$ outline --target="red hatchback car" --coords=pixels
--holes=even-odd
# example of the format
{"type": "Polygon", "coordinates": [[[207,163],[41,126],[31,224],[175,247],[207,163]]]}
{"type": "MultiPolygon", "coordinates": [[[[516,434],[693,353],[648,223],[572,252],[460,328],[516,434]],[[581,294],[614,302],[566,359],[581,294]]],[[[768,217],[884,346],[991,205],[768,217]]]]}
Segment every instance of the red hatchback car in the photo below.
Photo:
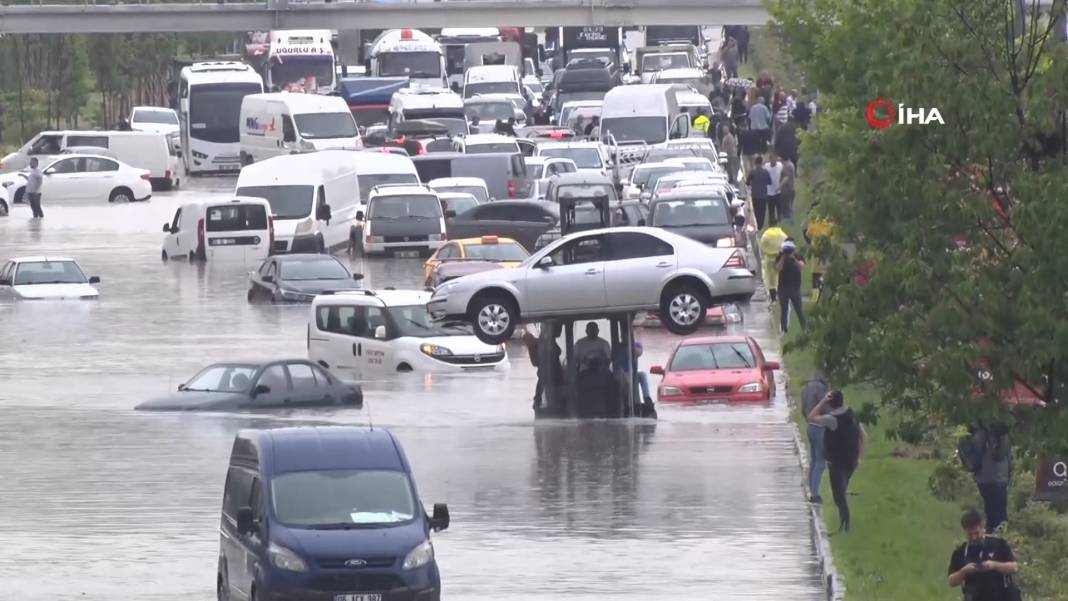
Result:
{"type": "Polygon", "coordinates": [[[653,366],[649,373],[664,376],[658,391],[658,402],[701,403],[768,402],[775,394],[774,370],[780,369],[779,362],[767,361],[757,342],[751,337],[735,336],[690,337],[680,342],[673,353],[666,369],[661,366],[653,366]]]}

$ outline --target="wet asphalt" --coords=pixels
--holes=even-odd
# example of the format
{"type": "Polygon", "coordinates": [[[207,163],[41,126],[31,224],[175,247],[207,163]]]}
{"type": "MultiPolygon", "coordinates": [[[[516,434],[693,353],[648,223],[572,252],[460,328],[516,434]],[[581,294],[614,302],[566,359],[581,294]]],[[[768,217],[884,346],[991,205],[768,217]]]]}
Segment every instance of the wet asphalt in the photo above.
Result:
{"type": "MultiPolygon", "coordinates": [[[[453,376],[406,374],[363,384],[367,401],[364,410],[298,411],[250,414],[133,412],[136,403],[169,391],[210,362],[249,358],[304,357],[308,306],[249,305],[245,298],[249,265],[161,262],[161,228],[181,203],[229,194],[233,178],[186,179],[181,191],[156,194],[150,202],[127,205],[45,205],[45,219],[34,224],[24,204],[0,220],[0,260],[23,255],[71,256],[102,281],[97,302],[28,302],[0,304],[0,522],[6,549],[0,555],[0,600],[213,600],[222,491],[230,447],[236,430],[303,424],[373,424],[392,429],[406,446],[424,503],[448,502],[453,526],[434,537],[446,598],[453,600],[658,599],[817,600],[822,594],[782,386],[771,406],[658,407],[660,421],[534,421],[530,405],[536,376],[521,346],[509,346],[512,368],[508,373],[453,376]]],[[[421,259],[356,260],[350,268],[366,275],[365,286],[422,287],[421,259]]],[[[754,301],[743,322],[719,331],[754,335],[771,360],[780,356],[766,304],[754,301]]],[[[678,339],[663,330],[639,329],[643,367],[664,362],[678,339]]]]}

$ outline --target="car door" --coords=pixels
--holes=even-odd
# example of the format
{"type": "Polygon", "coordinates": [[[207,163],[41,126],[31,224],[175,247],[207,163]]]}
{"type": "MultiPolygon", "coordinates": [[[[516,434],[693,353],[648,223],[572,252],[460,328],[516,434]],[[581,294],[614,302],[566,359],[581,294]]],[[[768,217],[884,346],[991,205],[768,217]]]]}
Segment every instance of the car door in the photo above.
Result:
{"type": "Polygon", "coordinates": [[[604,265],[606,298],[607,306],[623,308],[653,308],[658,305],[662,283],[678,266],[673,246],[655,236],[640,232],[612,232],[605,235],[608,248],[604,265]]]}
{"type": "Polygon", "coordinates": [[[9,260],[0,271],[0,297],[7,297],[12,296],[12,281],[15,269],[15,263],[9,260]]]}
{"type": "Polygon", "coordinates": [[[182,211],[183,210],[180,206],[176,211],[170,225],[170,232],[165,236],[164,245],[164,250],[169,257],[182,257],[185,253],[181,247],[181,233],[180,226],[182,211]]]}
{"type": "Polygon", "coordinates": [[[349,381],[362,381],[364,369],[361,341],[357,339],[358,335],[365,335],[366,327],[365,314],[361,307],[353,305],[321,305],[315,311],[316,331],[311,333],[309,358],[313,360],[320,366],[331,371],[339,379],[349,381]]]}
{"type": "Polygon", "coordinates": [[[224,491],[222,523],[220,529],[221,547],[226,567],[226,573],[231,592],[236,593],[231,597],[248,598],[251,588],[244,537],[237,529],[237,515],[241,507],[247,506],[251,501],[251,491],[254,474],[243,467],[231,466],[228,471],[224,491]]]}
{"type": "Polygon", "coordinates": [[[606,302],[605,279],[605,260],[606,243],[603,235],[596,234],[572,239],[560,246],[551,255],[554,264],[546,267],[531,266],[526,269],[524,294],[520,304],[523,314],[547,314],[605,307],[606,302]]]}
{"type": "Polygon", "coordinates": [[[394,340],[397,336],[396,329],[391,323],[384,307],[377,305],[363,307],[367,325],[366,336],[358,338],[358,344],[362,347],[360,350],[363,356],[367,371],[373,373],[393,372],[396,367],[394,363],[394,340]],[[385,338],[376,338],[375,333],[380,326],[385,328],[385,338]]]}
{"type": "Polygon", "coordinates": [[[80,157],[72,157],[55,161],[44,170],[44,180],[41,187],[42,201],[47,202],[58,201],[85,200],[89,198],[82,185],[84,176],[81,166],[84,159],[80,157]]]}
{"type": "Polygon", "coordinates": [[[279,272],[278,268],[277,261],[273,259],[269,259],[263,263],[253,278],[253,284],[255,288],[255,293],[265,298],[269,298],[272,296],[276,286],[276,282],[267,282],[263,280],[266,275],[272,279],[277,278],[279,272]]]}
{"type": "Polygon", "coordinates": [[[119,165],[116,161],[104,158],[86,157],[81,165],[83,172],[82,182],[86,196],[91,199],[107,199],[112,191],[121,184],[119,180],[119,165]]]}
{"type": "Polygon", "coordinates": [[[319,385],[311,365],[301,362],[290,362],[286,364],[292,388],[291,405],[316,406],[335,404],[334,391],[331,386],[319,385]]]}
{"type": "Polygon", "coordinates": [[[288,374],[283,363],[276,363],[268,366],[262,371],[254,384],[252,389],[255,395],[251,400],[251,408],[255,409],[285,406],[291,403],[293,398],[288,374]],[[261,386],[267,387],[264,391],[259,391],[261,386]]]}

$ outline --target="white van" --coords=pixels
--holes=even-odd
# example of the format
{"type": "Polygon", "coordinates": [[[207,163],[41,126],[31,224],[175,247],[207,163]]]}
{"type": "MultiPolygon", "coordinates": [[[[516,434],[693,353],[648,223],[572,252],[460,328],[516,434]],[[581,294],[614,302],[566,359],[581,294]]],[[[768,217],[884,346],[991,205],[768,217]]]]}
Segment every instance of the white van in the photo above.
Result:
{"type": "Polygon", "coordinates": [[[269,256],[273,238],[273,224],[270,214],[270,205],[265,199],[239,196],[227,201],[192,203],[184,204],[177,209],[171,222],[163,224],[164,238],[161,255],[163,260],[178,258],[188,258],[191,262],[195,260],[222,260],[231,259],[246,262],[261,262],[269,256]]]}
{"type": "Polygon", "coordinates": [[[685,137],[689,134],[690,122],[686,114],[679,110],[676,86],[665,84],[640,84],[616,87],[606,93],[603,103],[600,126],[602,139],[619,143],[634,142],[643,142],[650,145],[661,145],[672,139],[685,137]]]}
{"type": "Polygon", "coordinates": [[[481,65],[468,68],[465,74],[463,92],[463,98],[467,99],[480,94],[505,94],[511,96],[523,96],[521,89],[521,76],[518,68],[512,65],[481,65]]]}
{"type": "Polygon", "coordinates": [[[413,290],[360,290],[317,296],[313,301],[307,329],[308,358],[343,380],[354,381],[401,372],[441,372],[504,371],[510,367],[504,345],[488,345],[479,341],[468,327],[445,327],[430,320],[425,306],[431,296],[429,292],[413,290]]]}
{"type": "Polygon", "coordinates": [[[356,233],[355,254],[370,255],[391,255],[401,257],[428,257],[444,245],[447,235],[443,203],[435,191],[422,184],[394,184],[378,186],[372,189],[366,211],[362,211],[356,216],[363,221],[363,229],[356,233]]]}
{"type": "Polygon", "coordinates": [[[282,92],[246,95],[242,100],[240,116],[240,155],[243,166],[277,156],[328,149],[357,149],[362,146],[356,124],[348,105],[342,97],[311,94],[282,92]]]}
{"type": "Polygon", "coordinates": [[[136,131],[88,131],[43,131],[14,152],[6,155],[0,163],[0,172],[18,171],[27,168],[31,157],[37,157],[41,163],[48,163],[48,159],[62,153],[69,147],[87,147],[107,149],[114,158],[133,167],[148,170],[153,189],[167,189],[180,185],[178,161],[165,134],[136,131]]]}
{"type": "Polygon", "coordinates": [[[376,151],[366,151],[353,154],[354,158],[358,188],[358,195],[361,208],[365,210],[370,191],[376,186],[392,184],[409,184],[416,185],[420,183],[419,175],[413,162],[408,156],[376,151]]]}
{"type": "Polygon", "coordinates": [[[328,150],[314,153],[279,156],[241,168],[235,191],[236,196],[264,198],[269,202],[274,222],[274,240],[271,253],[302,252],[325,252],[344,248],[348,245],[350,229],[355,222],[359,203],[359,185],[356,166],[357,157],[366,153],[338,150],[328,150]]]}

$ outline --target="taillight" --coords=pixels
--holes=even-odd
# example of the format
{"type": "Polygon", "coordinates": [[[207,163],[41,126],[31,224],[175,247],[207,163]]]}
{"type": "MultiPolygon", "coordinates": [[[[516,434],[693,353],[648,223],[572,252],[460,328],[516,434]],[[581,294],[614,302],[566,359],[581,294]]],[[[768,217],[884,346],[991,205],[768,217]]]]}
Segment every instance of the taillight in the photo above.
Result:
{"type": "Polygon", "coordinates": [[[202,218],[198,220],[197,231],[198,245],[198,249],[205,249],[205,220],[202,218]]]}
{"type": "Polygon", "coordinates": [[[170,179],[171,177],[171,172],[169,169],[165,171],[165,179],[170,179]]]}
{"type": "Polygon", "coordinates": [[[141,179],[146,181],[150,181],[151,177],[149,173],[145,173],[140,176],[141,179]]]}
{"type": "Polygon", "coordinates": [[[515,198],[517,194],[517,181],[513,178],[509,178],[508,183],[508,191],[509,197],[515,198]]]}
{"type": "Polygon", "coordinates": [[[275,235],[274,231],[273,216],[268,215],[269,239],[268,247],[273,250],[274,244],[274,239],[275,235]]]}
{"type": "Polygon", "coordinates": [[[417,154],[420,155],[426,155],[427,153],[426,148],[421,142],[417,142],[418,146],[417,154]]]}
{"type": "Polygon", "coordinates": [[[741,252],[736,250],[731,255],[725,263],[724,262],[723,268],[746,268],[745,260],[741,252]]]}

